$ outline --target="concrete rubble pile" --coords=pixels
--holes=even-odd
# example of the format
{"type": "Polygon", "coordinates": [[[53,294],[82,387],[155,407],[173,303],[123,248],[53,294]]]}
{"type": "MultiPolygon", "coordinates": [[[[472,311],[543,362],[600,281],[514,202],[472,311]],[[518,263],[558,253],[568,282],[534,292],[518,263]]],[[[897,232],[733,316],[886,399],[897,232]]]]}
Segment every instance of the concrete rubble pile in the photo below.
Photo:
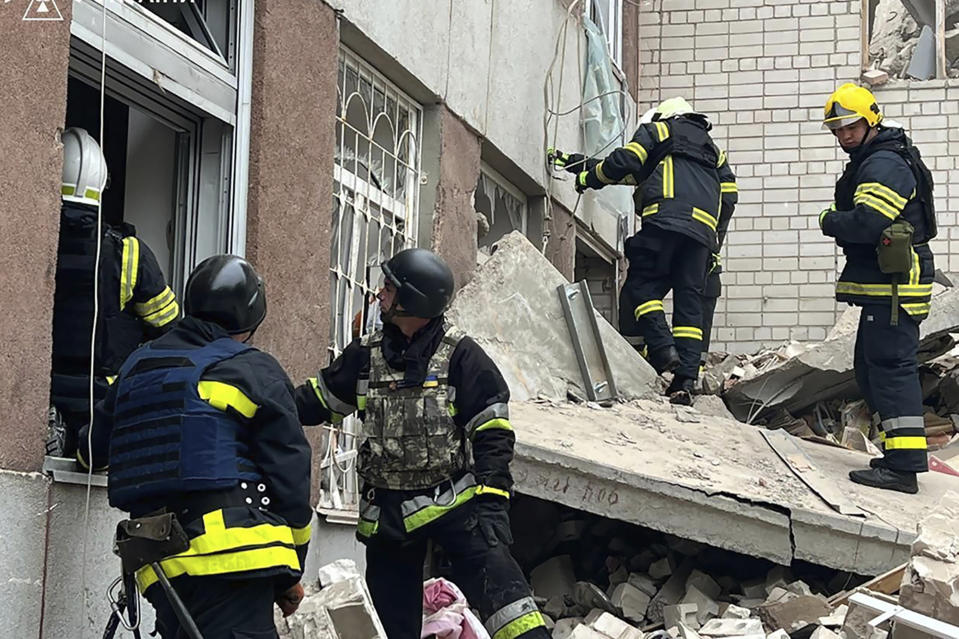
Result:
{"type": "Polygon", "coordinates": [[[284,619],[277,608],[275,612],[275,621],[280,637],[287,639],[386,639],[387,635],[372,604],[372,600],[364,580],[360,575],[354,562],[350,560],[339,560],[321,568],[317,579],[303,581],[305,596],[296,612],[284,619]]]}
{"type": "Polygon", "coordinates": [[[815,636],[819,639],[831,638],[843,624],[847,607],[830,605],[826,594],[839,592],[864,579],[847,573],[808,566],[799,579],[789,568],[537,500],[514,509],[514,552],[523,566],[529,568],[534,595],[557,639],[700,638],[734,638],[759,639],[815,636]]]}
{"type": "MultiPolygon", "coordinates": [[[[878,82],[865,78],[871,84],[879,84],[887,78],[911,78],[925,80],[935,76],[935,0],[872,0],[873,9],[869,45],[869,58],[873,73],[872,78],[886,76],[878,82]]],[[[946,70],[949,77],[959,77],[959,0],[945,0],[945,18],[946,70]]]]}
{"type": "MultiPolygon", "coordinates": [[[[703,381],[703,392],[721,396],[734,416],[740,421],[773,429],[784,429],[792,435],[878,455],[878,431],[856,385],[853,367],[853,352],[860,309],[850,308],[840,319],[825,341],[817,343],[787,342],[777,349],[739,356],[716,353],[709,354],[703,381]]],[[[959,289],[948,289],[933,298],[933,313],[921,324],[920,370],[924,396],[926,433],[934,469],[952,474],[959,473],[949,462],[959,451],[959,353],[952,333],[959,331],[959,289]]]]}

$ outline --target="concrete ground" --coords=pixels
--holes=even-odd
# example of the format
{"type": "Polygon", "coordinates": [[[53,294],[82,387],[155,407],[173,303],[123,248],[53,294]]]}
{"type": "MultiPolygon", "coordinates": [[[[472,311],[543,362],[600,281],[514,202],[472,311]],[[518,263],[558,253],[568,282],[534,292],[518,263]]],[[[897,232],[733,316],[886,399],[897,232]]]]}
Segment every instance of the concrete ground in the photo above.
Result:
{"type": "Polygon", "coordinates": [[[513,470],[519,492],[716,546],[786,564],[796,559],[867,575],[879,574],[906,561],[919,521],[948,489],[959,490],[959,478],[931,472],[920,477],[920,493],[916,496],[858,486],[847,479],[848,470],[868,467],[867,454],[795,439],[807,458],[846,499],[864,512],[864,516],[841,515],[798,478],[763,438],[760,429],[723,417],[691,412],[682,416],[699,422],[678,421],[676,408],[661,400],[642,400],[605,409],[573,404],[512,402],[511,419],[518,437],[513,470]]]}

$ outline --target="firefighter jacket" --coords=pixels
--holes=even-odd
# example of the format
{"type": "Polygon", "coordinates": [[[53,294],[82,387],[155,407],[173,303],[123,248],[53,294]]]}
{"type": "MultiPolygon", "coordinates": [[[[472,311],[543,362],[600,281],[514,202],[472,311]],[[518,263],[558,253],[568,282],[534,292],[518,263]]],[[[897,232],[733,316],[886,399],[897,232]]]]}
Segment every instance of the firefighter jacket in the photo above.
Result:
{"type": "MultiPolygon", "coordinates": [[[[109,449],[109,503],[138,517],[164,508],[176,513],[190,538],[190,550],[162,561],[166,575],[276,577],[278,585],[289,587],[299,579],[310,535],[310,485],[311,451],[297,418],[291,383],[279,364],[269,355],[234,340],[218,325],[187,317],[168,333],[131,354],[98,410],[94,423],[92,453],[81,447],[81,461],[102,465],[109,449]]],[[[148,566],[136,574],[142,591],[156,582],[156,576],[148,566]]]]}
{"type": "Polygon", "coordinates": [[[509,390],[497,367],[477,343],[441,318],[434,319],[409,341],[395,325],[389,324],[369,337],[352,342],[330,366],[296,389],[296,402],[302,424],[340,421],[346,416],[357,412],[364,423],[357,470],[368,486],[393,490],[415,490],[459,483],[468,476],[467,484],[454,491],[460,501],[485,491],[508,498],[512,483],[509,467],[513,453],[514,436],[508,415],[509,390]]]}
{"type": "Polygon", "coordinates": [[[928,241],[934,233],[934,213],[931,209],[931,183],[923,188],[907,160],[911,142],[900,127],[881,128],[876,137],[853,151],[843,174],[835,187],[835,203],[820,215],[820,224],[824,234],[835,238],[845,253],[846,263],[838,281],[836,291],[837,300],[857,305],[891,303],[893,276],[880,270],[876,249],[884,229],[901,217],[911,223],[915,230],[913,237],[913,263],[909,273],[900,277],[897,288],[901,308],[919,322],[929,313],[934,273],[934,259],[928,241]]]}
{"type": "Polygon", "coordinates": [[[687,235],[718,253],[721,237],[725,234],[738,197],[736,181],[725,155],[713,142],[708,133],[709,123],[702,116],[680,116],[641,125],[629,143],[613,151],[601,161],[588,161],[587,170],[581,180],[585,180],[584,187],[601,188],[610,184],[636,185],[634,200],[643,225],[649,224],[665,230],[687,235]]]}
{"type": "MultiPolygon", "coordinates": [[[[167,286],[157,261],[147,245],[137,239],[130,225],[114,228],[107,228],[102,237],[98,287],[97,339],[94,351],[94,369],[97,379],[115,375],[126,358],[139,344],[168,330],[179,316],[179,306],[171,289],[167,286]]],[[[94,280],[97,238],[97,220],[95,208],[66,202],[62,207],[54,303],[52,368],[52,401],[63,413],[88,412],[88,382],[94,299],[94,280]]],[[[104,383],[98,385],[104,395],[106,387],[104,383]]]]}

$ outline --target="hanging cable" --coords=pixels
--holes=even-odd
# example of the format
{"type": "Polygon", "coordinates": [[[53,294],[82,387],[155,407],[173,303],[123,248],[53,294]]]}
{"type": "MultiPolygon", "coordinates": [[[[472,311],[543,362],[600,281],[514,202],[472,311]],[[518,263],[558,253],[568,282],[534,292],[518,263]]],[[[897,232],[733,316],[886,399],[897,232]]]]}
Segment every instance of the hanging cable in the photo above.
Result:
{"type": "MultiPolygon", "coordinates": [[[[570,109],[562,110],[558,106],[562,99],[562,92],[565,69],[568,27],[580,0],[574,0],[567,9],[567,14],[557,33],[553,56],[544,81],[544,95],[545,107],[543,128],[544,140],[549,140],[548,148],[556,148],[558,136],[559,118],[581,112],[586,105],[610,95],[618,95],[622,98],[633,99],[628,92],[628,83],[623,79],[623,89],[604,92],[587,100],[583,100],[581,94],[578,104],[570,109]],[[559,79],[555,95],[551,91],[553,84],[552,79],[557,60],[560,64],[559,79]],[[549,130],[551,122],[553,126],[552,137],[549,130]]],[[[542,246],[541,249],[544,253],[551,234],[547,224],[553,219],[553,180],[555,180],[551,163],[547,161],[545,167],[546,200],[542,246]]],[[[626,114],[622,112],[623,128],[602,147],[591,154],[584,157],[583,164],[588,160],[600,155],[616,142],[620,140],[625,133],[628,126],[626,114]]],[[[577,37],[577,77],[583,78],[583,59],[581,49],[581,38],[577,37]]],[[[582,194],[578,193],[571,213],[574,218],[582,198],[582,194]]],[[[585,139],[585,122],[580,118],[581,137],[585,139]]]]}
{"type": "MultiPolygon", "coordinates": [[[[84,615],[89,608],[88,593],[86,586],[86,567],[88,554],[89,520],[93,471],[92,446],[95,409],[95,383],[96,363],[95,359],[99,303],[100,262],[103,236],[102,205],[104,188],[100,188],[97,204],[96,243],[93,284],[93,313],[90,340],[90,352],[88,396],[89,403],[86,453],[88,458],[85,502],[83,514],[83,533],[81,557],[81,586],[83,595],[84,615]]],[[[106,59],[106,19],[107,15],[106,0],[101,0],[101,63],[99,97],[99,143],[101,150],[105,148],[104,131],[106,59]]],[[[81,639],[86,635],[86,624],[81,629],[81,639]]]]}

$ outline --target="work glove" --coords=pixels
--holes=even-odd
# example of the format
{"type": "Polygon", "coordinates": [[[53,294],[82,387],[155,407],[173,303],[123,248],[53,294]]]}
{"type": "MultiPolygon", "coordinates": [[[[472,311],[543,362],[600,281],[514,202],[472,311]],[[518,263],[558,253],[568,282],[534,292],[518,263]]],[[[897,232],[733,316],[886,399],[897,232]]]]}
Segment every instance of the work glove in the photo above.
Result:
{"type": "Polygon", "coordinates": [[[298,608],[305,595],[302,584],[298,583],[285,591],[277,595],[275,602],[282,612],[284,617],[287,617],[294,613],[298,608]]]}
{"type": "Polygon", "coordinates": [[[586,158],[583,154],[575,153],[566,153],[554,148],[548,148],[548,161],[555,167],[574,174],[580,173],[585,167],[586,158]]]}
{"type": "Polygon", "coordinates": [[[576,180],[575,189],[577,193],[582,194],[591,187],[588,184],[588,171],[582,171],[578,173],[576,180]]]}
{"type": "Polygon", "coordinates": [[[476,497],[475,511],[478,517],[478,525],[482,534],[490,547],[496,547],[500,542],[509,547],[513,543],[508,510],[509,502],[507,498],[493,495],[482,495],[476,497]]]}
{"type": "Polygon", "coordinates": [[[708,274],[712,274],[720,267],[722,263],[722,259],[720,253],[713,253],[712,256],[709,271],[708,269],[708,274]]]}
{"type": "Polygon", "coordinates": [[[823,228],[824,220],[829,213],[836,210],[835,204],[830,205],[832,206],[826,208],[820,212],[819,217],[819,224],[821,231],[823,228]]]}

